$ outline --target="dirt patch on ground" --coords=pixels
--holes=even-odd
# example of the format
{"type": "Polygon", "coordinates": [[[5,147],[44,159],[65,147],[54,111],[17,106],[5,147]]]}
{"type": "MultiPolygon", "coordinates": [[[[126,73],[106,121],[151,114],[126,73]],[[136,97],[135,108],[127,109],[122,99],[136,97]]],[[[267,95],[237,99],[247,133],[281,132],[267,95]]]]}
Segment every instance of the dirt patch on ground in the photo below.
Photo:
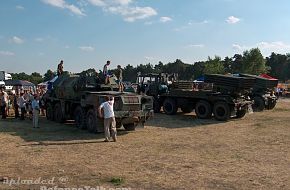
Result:
{"type": "Polygon", "coordinates": [[[48,121],[42,117],[40,121],[40,129],[33,129],[31,120],[21,121],[10,118],[5,121],[0,120],[0,141],[1,145],[0,152],[1,161],[0,170],[0,189],[39,189],[43,184],[27,185],[25,180],[44,180],[52,182],[48,187],[82,187],[86,186],[95,187],[125,187],[133,189],[290,189],[290,100],[280,100],[274,110],[247,115],[241,119],[233,119],[228,122],[218,122],[214,120],[202,120],[196,119],[194,114],[188,114],[184,115],[180,113],[174,116],[170,116],[163,114],[156,114],[154,119],[148,122],[144,128],[140,128],[133,132],[127,132],[123,130],[118,130],[118,143],[103,143],[103,134],[90,134],[85,131],[76,129],[73,123],[59,124],[48,121]],[[16,184],[11,185],[3,184],[9,180],[14,179],[16,184]]]}

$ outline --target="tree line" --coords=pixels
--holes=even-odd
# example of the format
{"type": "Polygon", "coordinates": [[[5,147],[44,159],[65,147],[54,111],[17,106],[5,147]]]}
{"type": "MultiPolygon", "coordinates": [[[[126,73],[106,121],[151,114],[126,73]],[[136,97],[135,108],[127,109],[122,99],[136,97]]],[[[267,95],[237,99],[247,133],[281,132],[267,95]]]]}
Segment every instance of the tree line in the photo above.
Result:
{"type": "MultiPolygon", "coordinates": [[[[277,54],[273,52],[269,57],[264,58],[259,48],[253,48],[245,51],[241,54],[236,54],[232,57],[226,57],[222,60],[220,56],[210,57],[205,61],[200,61],[193,63],[185,63],[181,60],[177,58],[174,62],[170,62],[166,64],[160,61],[158,64],[154,65],[150,63],[137,65],[136,67],[129,64],[123,68],[123,75],[124,81],[128,81],[135,82],[137,77],[137,73],[147,74],[148,73],[178,73],[179,79],[182,80],[193,80],[205,74],[216,74],[239,73],[244,73],[256,75],[266,73],[273,77],[283,81],[290,79],[290,54],[277,54]]],[[[35,71],[30,75],[23,73],[11,73],[13,79],[26,80],[30,81],[36,84],[45,81],[47,81],[51,79],[57,74],[49,69],[43,76],[35,71]]],[[[92,68],[82,72],[95,73],[96,71],[92,68]]],[[[116,69],[112,69],[108,71],[113,74],[116,73],[116,69]]],[[[99,70],[98,73],[102,73],[99,70]]]]}

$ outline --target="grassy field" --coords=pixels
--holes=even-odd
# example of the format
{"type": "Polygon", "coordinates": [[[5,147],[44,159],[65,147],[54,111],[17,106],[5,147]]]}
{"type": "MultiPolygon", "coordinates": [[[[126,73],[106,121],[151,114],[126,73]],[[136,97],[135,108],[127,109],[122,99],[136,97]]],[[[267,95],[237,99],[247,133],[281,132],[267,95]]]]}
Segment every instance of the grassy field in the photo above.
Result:
{"type": "Polygon", "coordinates": [[[43,117],[40,121],[40,129],[32,129],[32,122],[28,120],[21,121],[10,118],[4,121],[0,119],[0,156],[1,160],[0,171],[0,189],[40,189],[41,184],[21,184],[28,180],[49,180],[53,183],[47,186],[69,187],[73,188],[86,186],[95,187],[106,187],[119,188],[124,187],[134,189],[280,189],[290,189],[290,99],[279,100],[277,107],[273,110],[247,115],[241,119],[233,119],[228,122],[218,122],[214,120],[197,120],[193,114],[169,116],[164,114],[156,114],[154,119],[148,122],[144,128],[138,128],[135,132],[118,131],[118,143],[103,143],[103,134],[90,134],[85,131],[76,129],[73,123],[59,124],[48,121],[43,117]],[[10,185],[6,184],[7,179],[22,180],[17,184],[10,185]]]}

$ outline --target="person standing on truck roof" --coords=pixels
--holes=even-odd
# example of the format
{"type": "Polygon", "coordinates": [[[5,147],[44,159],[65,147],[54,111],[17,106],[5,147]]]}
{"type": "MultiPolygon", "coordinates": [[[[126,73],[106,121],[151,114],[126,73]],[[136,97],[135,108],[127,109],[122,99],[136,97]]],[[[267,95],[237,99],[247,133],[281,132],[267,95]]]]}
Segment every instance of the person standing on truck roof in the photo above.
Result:
{"type": "Polygon", "coordinates": [[[117,82],[119,87],[119,91],[122,92],[123,92],[124,88],[123,79],[123,71],[120,65],[118,65],[117,68],[116,76],[117,78],[117,82]]]}
{"type": "Polygon", "coordinates": [[[110,61],[108,60],[104,66],[103,69],[103,74],[105,78],[105,84],[108,84],[109,83],[109,79],[108,66],[110,65],[110,61]]]}
{"type": "Polygon", "coordinates": [[[58,65],[57,70],[57,75],[59,76],[63,74],[63,61],[62,59],[58,65]]]}
{"type": "Polygon", "coordinates": [[[105,138],[104,142],[110,142],[110,137],[112,136],[113,141],[116,142],[117,140],[117,134],[115,117],[113,108],[114,102],[114,97],[106,96],[105,97],[105,102],[104,102],[99,106],[98,111],[98,115],[102,118],[104,118],[104,124],[105,138]],[[102,112],[103,109],[103,114],[102,112]]]}

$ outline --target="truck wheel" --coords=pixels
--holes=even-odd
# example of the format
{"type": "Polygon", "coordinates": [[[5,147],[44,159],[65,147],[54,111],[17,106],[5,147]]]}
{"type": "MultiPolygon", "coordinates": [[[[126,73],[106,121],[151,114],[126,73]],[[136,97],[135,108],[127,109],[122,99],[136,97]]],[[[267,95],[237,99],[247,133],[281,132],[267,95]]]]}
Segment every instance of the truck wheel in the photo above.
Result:
{"type": "Polygon", "coordinates": [[[130,131],[134,131],[136,127],[135,123],[131,123],[129,124],[123,124],[123,125],[125,129],[125,130],[130,131]]]}
{"type": "Polygon", "coordinates": [[[194,109],[190,106],[182,106],[181,109],[183,113],[191,113],[193,110],[194,109]]]}
{"type": "Polygon", "coordinates": [[[245,116],[247,111],[247,109],[240,109],[242,110],[238,110],[236,114],[236,118],[241,118],[245,116]]]}
{"type": "Polygon", "coordinates": [[[197,117],[201,119],[207,119],[211,118],[212,114],[212,110],[211,105],[206,101],[202,100],[198,102],[197,103],[195,107],[195,112],[197,117]]]}
{"type": "Polygon", "coordinates": [[[268,109],[270,110],[274,109],[274,108],[276,105],[277,101],[276,100],[274,101],[269,102],[268,109]]]}
{"type": "Polygon", "coordinates": [[[77,129],[78,128],[82,129],[86,129],[86,117],[85,113],[86,114],[84,109],[83,109],[79,106],[77,106],[74,112],[74,118],[77,129]]]}
{"type": "Polygon", "coordinates": [[[97,126],[96,128],[97,120],[97,116],[94,110],[93,111],[92,109],[88,111],[86,117],[86,124],[87,128],[90,133],[96,133],[97,131],[97,126]]]}
{"type": "Polygon", "coordinates": [[[121,128],[122,127],[122,123],[121,122],[117,122],[116,120],[116,128],[121,128]]]}
{"type": "Polygon", "coordinates": [[[64,118],[62,113],[61,104],[59,103],[57,103],[54,108],[54,120],[59,123],[60,123],[64,122],[64,118]]]}
{"type": "Polygon", "coordinates": [[[48,103],[46,107],[46,116],[47,120],[53,121],[54,119],[53,108],[51,103],[48,103]]]}
{"type": "Polygon", "coordinates": [[[263,99],[264,98],[262,98],[258,96],[254,97],[253,111],[258,112],[260,112],[264,110],[265,108],[265,103],[263,99]]]}
{"type": "Polygon", "coordinates": [[[178,106],[177,108],[176,102],[175,100],[171,98],[167,98],[163,103],[163,109],[166,114],[171,115],[175,115],[177,112],[178,106]]]}
{"type": "Polygon", "coordinates": [[[161,107],[160,102],[154,98],[153,105],[154,113],[160,113],[161,107]]]}
{"type": "Polygon", "coordinates": [[[225,102],[218,102],[214,104],[213,112],[214,114],[215,119],[219,120],[220,121],[227,121],[230,117],[230,110],[229,105],[225,102]]]}

